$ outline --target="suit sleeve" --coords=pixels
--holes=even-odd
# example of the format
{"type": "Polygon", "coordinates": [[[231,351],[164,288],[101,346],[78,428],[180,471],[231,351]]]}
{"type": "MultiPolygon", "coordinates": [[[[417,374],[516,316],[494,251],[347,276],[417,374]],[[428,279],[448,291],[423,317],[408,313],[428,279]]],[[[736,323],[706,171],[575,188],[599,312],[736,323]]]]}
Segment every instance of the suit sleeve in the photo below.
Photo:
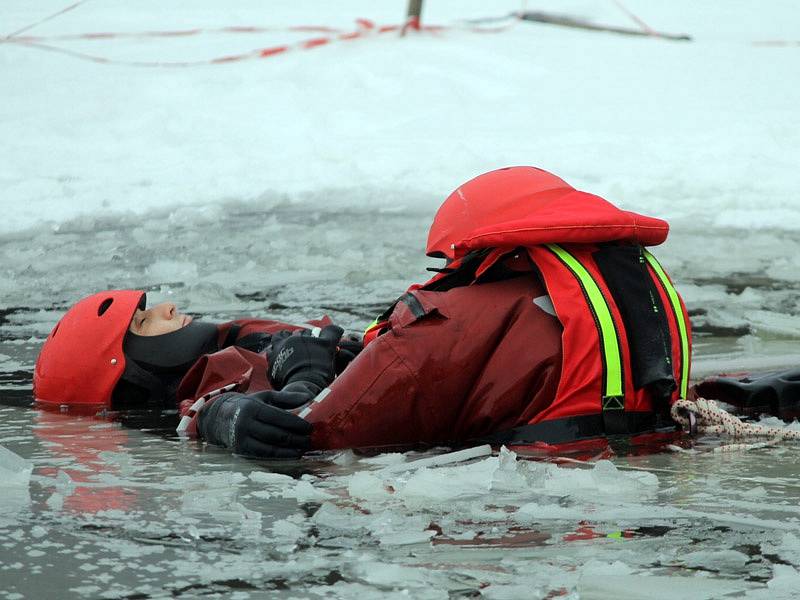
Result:
{"type": "Polygon", "coordinates": [[[200,410],[204,407],[210,406],[217,398],[221,394],[233,391],[243,392],[270,389],[266,376],[266,360],[263,356],[235,347],[229,347],[213,354],[203,356],[196,362],[183,378],[177,390],[178,407],[181,418],[177,430],[181,434],[193,437],[197,435],[197,421],[200,410]]]}
{"type": "Polygon", "coordinates": [[[372,342],[327,390],[313,402],[304,416],[316,426],[311,441],[315,448],[380,447],[424,444],[455,445],[528,422],[552,402],[560,376],[561,330],[557,320],[530,300],[542,290],[532,278],[518,278],[491,284],[461,287],[443,293],[420,289],[400,301],[389,319],[392,328],[372,342]]]}
{"type": "Polygon", "coordinates": [[[392,328],[372,342],[322,394],[301,415],[314,424],[312,445],[319,449],[356,447],[373,448],[424,443],[445,443],[448,439],[448,428],[454,421],[453,413],[463,392],[453,377],[447,378],[443,372],[438,390],[431,385],[438,364],[445,360],[447,353],[441,353],[442,341],[452,337],[452,324],[435,309],[415,314],[406,305],[399,305],[391,317],[392,328]]]}

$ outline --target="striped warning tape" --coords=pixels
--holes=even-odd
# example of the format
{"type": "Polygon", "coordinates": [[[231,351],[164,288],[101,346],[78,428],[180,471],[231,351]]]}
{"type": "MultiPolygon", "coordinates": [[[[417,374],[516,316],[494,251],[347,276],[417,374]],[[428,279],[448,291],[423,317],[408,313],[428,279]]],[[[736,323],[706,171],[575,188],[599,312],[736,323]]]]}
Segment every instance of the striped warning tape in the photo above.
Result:
{"type": "MultiPolygon", "coordinates": [[[[229,27],[214,29],[197,29],[162,31],[152,31],[133,33],[117,33],[107,32],[76,34],[68,36],[33,36],[0,38],[0,42],[9,43],[67,55],[76,58],[101,64],[108,64],[138,67],[187,67],[224,64],[274,56],[296,50],[308,50],[344,41],[349,41],[366,37],[402,31],[403,25],[377,25],[368,19],[356,19],[357,28],[352,31],[343,31],[335,28],[311,26],[300,26],[278,29],[250,27],[229,27]],[[117,38],[182,37],[207,33],[223,32],[228,33],[256,33],[262,31],[320,32],[328,35],[302,40],[292,43],[260,48],[236,54],[195,61],[136,61],[111,58],[50,44],[51,41],[78,40],[104,40],[117,38]]],[[[460,29],[478,33],[499,33],[513,26],[517,20],[512,18],[506,26],[488,28],[472,25],[464,27],[454,26],[418,25],[412,29],[432,33],[460,29]]]]}
{"type": "Polygon", "coordinates": [[[217,28],[200,28],[180,30],[174,30],[131,32],[95,32],[76,34],[63,34],[43,36],[14,36],[14,41],[30,43],[43,43],[55,41],[99,40],[120,39],[131,39],[177,37],[186,37],[205,34],[249,34],[282,32],[303,33],[319,33],[334,34],[343,33],[341,29],[323,26],[260,27],[254,26],[230,26],[217,28]]]}
{"type": "Polygon", "coordinates": [[[69,12],[77,8],[86,2],[88,0],[80,0],[76,2],[42,18],[37,21],[27,25],[5,36],[7,38],[17,37],[18,35],[69,12]]]}

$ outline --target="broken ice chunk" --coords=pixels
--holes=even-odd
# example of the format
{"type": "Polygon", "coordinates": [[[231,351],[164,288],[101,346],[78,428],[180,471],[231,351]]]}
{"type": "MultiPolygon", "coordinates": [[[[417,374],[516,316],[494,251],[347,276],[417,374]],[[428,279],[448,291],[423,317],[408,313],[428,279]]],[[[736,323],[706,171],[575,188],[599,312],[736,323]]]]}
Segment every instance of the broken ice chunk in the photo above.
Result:
{"type": "Polygon", "coordinates": [[[785,565],[777,564],[773,566],[773,578],[767,582],[770,598],[787,600],[795,598],[797,591],[800,586],[800,571],[789,565],[785,565]]]}
{"type": "Polygon", "coordinates": [[[398,546],[419,544],[429,542],[436,532],[432,530],[424,530],[422,531],[403,531],[387,533],[379,537],[379,542],[381,546],[398,546]]]}
{"type": "Polygon", "coordinates": [[[21,457],[4,447],[0,445],[0,480],[2,480],[5,486],[28,486],[33,468],[33,463],[21,457]]]}
{"type": "Polygon", "coordinates": [[[295,479],[287,475],[276,473],[260,471],[252,471],[248,476],[250,480],[256,483],[268,485],[290,485],[294,483],[295,479]]]}
{"type": "Polygon", "coordinates": [[[0,479],[3,483],[2,493],[0,493],[0,514],[16,513],[29,505],[30,497],[28,488],[33,467],[32,463],[0,445],[0,479]]]}
{"type": "Polygon", "coordinates": [[[298,481],[294,487],[294,488],[284,490],[282,493],[282,498],[295,498],[299,503],[324,500],[333,498],[334,496],[314,487],[309,481],[298,481]]]}
{"type": "Polygon", "coordinates": [[[493,453],[489,444],[480,446],[443,454],[433,456],[406,463],[395,464],[391,464],[383,469],[384,472],[390,473],[408,471],[416,469],[433,467],[468,461],[477,458],[489,456],[493,453]]]}

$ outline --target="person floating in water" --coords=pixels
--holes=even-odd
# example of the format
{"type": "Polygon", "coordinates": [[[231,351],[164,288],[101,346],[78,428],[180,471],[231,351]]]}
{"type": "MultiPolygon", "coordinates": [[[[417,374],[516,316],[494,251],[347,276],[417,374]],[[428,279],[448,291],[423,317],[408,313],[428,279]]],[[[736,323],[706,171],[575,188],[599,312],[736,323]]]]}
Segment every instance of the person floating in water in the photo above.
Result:
{"type": "Polygon", "coordinates": [[[620,209],[596,195],[577,190],[553,174],[534,167],[511,167],[483,174],[458,187],[441,206],[428,233],[427,254],[447,262],[428,283],[412,285],[365,333],[362,341],[324,319],[301,326],[252,318],[216,325],[192,319],[167,302],[147,309],[144,292],[128,290],[99,292],[79,302],[66,313],[45,342],[34,371],[34,394],[37,406],[118,410],[138,406],[179,406],[181,418],[178,430],[247,456],[296,457],[310,449],[410,447],[419,444],[456,446],[474,442],[539,447],[675,431],[669,408],[690,395],[691,331],[686,309],[668,274],[647,248],[665,242],[669,228],[665,221],[620,209]]]}

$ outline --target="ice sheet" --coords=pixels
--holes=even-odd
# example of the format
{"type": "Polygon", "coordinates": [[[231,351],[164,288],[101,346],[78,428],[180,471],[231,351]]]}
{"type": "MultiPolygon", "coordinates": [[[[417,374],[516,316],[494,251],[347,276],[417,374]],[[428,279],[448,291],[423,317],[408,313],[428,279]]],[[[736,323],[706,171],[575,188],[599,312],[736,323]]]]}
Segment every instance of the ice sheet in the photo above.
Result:
{"type": "MultiPolygon", "coordinates": [[[[731,457],[706,452],[720,440],[704,440],[694,452],[622,458],[569,467],[522,461],[509,452],[452,465],[441,463],[442,451],[364,457],[352,452],[290,464],[254,464],[221,451],[151,434],[66,420],[44,423],[23,407],[38,346],[69,304],[92,289],[145,287],[151,302],[169,300],[210,320],[259,315],[299,322],[326,312],[346,326],[365,326],[413,282],[426,278],[425,238],[434,210],[457,184],[485,170],[510,164],[538,164],[625,207],[670,219],[671,239],[656,251],[685,296],[695,326],[695,375],[800,365],[800,289],[795,258],[800,252],[796,173],[800,149],[796,47],[752,45],[758,40],[797,41],[796,6],[791,0],[719,4],[630,0],[624,4],[656,29],[693,34],[694,43],[625,37],[521,23],[495,35],[460,30],[464,18],[505,15],[520,2],[441,1],[426,3],[424,21],[458,26],[441,33],[368,39],[263,60],[187,69],[152,69],[96,64],[19,45],[0,44],[3,101],[0,105],[0,272],[0,393],[18,404],[0,407],[0,441],[35,465],[1,460],[3,480],[20,482],[0,490],[0,574],[5,596],[47,597],[55,588],[75,597],[187,596],[384,598],[641,596],[685,598],[730,592],[754,598],[792,597],[799,583],[796,448],[778,446],[731,457]]],[[[250,2],[176,4],[89,1],[29,32],[37,35],[255,25],[325,24],[351,31],[356,17],[397,24],[405,5],[348,0],[333,4],[275,1],[265,8],[250,2]]],[[[305,34],[283,33],[65,42],[63,47],[125,60],[193,60],[291,41],[305,34]]],[[[536,5],[614,25],[632,24],[614,2],[569,0],[536,5]]],[[[64,8],[63,2],[5,2],[3,36],[64,8]]]]}

